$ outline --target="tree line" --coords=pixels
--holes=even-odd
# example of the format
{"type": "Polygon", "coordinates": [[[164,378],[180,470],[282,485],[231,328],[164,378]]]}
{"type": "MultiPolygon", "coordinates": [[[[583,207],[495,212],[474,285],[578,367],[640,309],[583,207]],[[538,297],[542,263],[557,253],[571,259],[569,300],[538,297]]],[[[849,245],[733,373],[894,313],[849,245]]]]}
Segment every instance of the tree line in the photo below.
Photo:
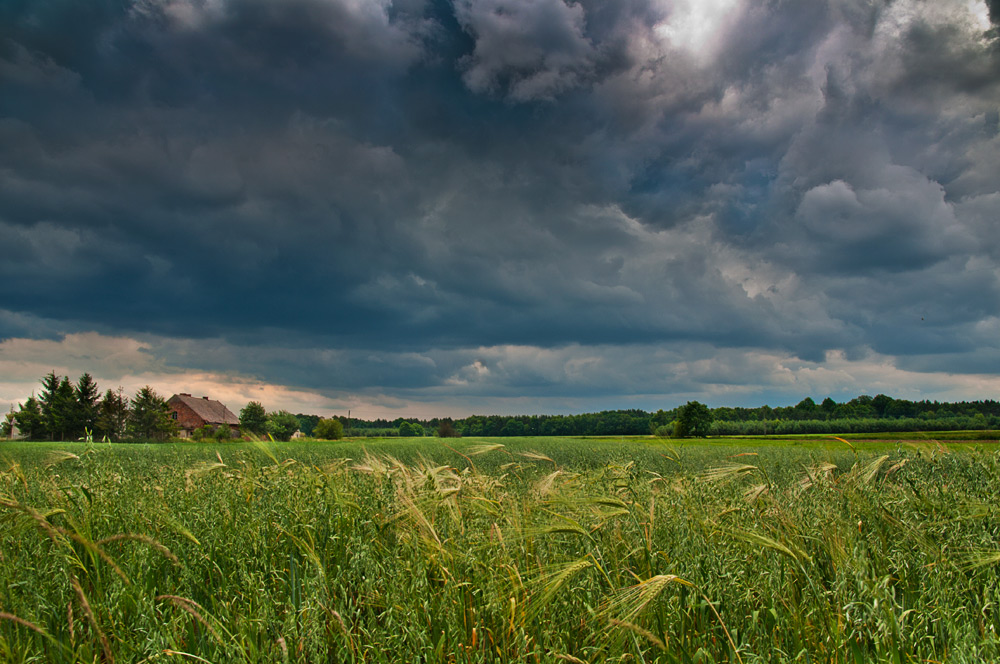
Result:
{"type": "MultiPolygon", "coordinates": [[[[131,397],[126,396],[121,387],[101,393],[91,374],[85,373],[75,382],[52,371],[40,380],[41,388],[37,395],[32,395],[4,418],[0,430],[2,437],[9,437],[15,425],[23,438],[35,441],[147,441],[166,440],[177,435],[179,430],[168,401],[149,386],[144,386],[131,397]]],[[[240,436],[271,436],[277,440],[288,440],[308,423],[308,435],[323,439],[340,439],[344,434],[340,419],[314,416],[297,416],[283,410],[267,412],[259,402],[251,401],[239,412],[240,436]]],[[[229,425],[218,426],[206,425],[191,434],[195,440],[226,440],[234,437],[229,425]]]]}
{"type": "MultiPolygon", "coordinates": [[[[639,409],[612,410],[572,415],[474,415],[459,419],[442,418],[352,419],[340,416],[326,418],[308,414],[292,414],[283,410],[268,413],[259,402],[251,402],[239,412],[241,434],[249,436],[270,436],[277,440],[288,440],[297,430],[310,437],[334,440],[345,436],[472,436],[476,437],[649,435],[670,436],[869,433],[908,431],[980,430],[1000,428],[1000,401],[990,400],[953,402],[913,401],[881,395],[862,395],[841,403],[828,397],[818,404],[809,397],[790,407],[708,407],[695,401],[667,410],[649,412],[639,409]]],[[[177,428],[166,400],[147,385],[128,398],[120,388],[101,393],[91,374],[85,372],[76,382],[52,372],[43,377],[38,395],[32,395],[4,420],[2,434],[9,437],[12,423],[29,440],[163,440],[177,434],[177,428]]],[[[197,438],[231,436],[228,427],[195,432],[197,438]]]]}
{"type": "Polygon", "coordinates": [[[166,401],[149,386],[145,386],[128,398],[120,387],[116,390],[108,389],[102,396],[92,376],[85,372],[75,383],[65,376],[59,376],[54,371],[41,378],[41,390],[37,396],[33,395],[5,418],[2,425],[2,435],[6,437],[10,436],[12,425],[16,425],[22,436],[30,440],[66,441],[77,440],[153,440],[169,438],[177,431],[166,401]]]}
{"type": "Polygon", "coordinates": [[[819,404],[807,397],[794,406],[773,408],[767,405],[756,408],[712,408],[713,420],[730,422],[735,421],[814,420],[820,421],[869,419],[894,420],[913,418],[927,421],[951,419],[961,417],[1000,417],[1000,402],[993,400],[963,401],[954,403],[925,400],[917,401],[898,399],[882,394],[875,396],[861,395],[843,403],[839,403],[828,397],[819,404]]]}
{"type": "Polygon", "coordinates": [[[393,436],[442,435],[442,423],[458,435],[481,437],[533,436],[692,435],[739,435],[869,433],[893,431],[929,431],[1000,429],[1000,402],[993,400],[951,402],[899,400],[880,393],[874,397],[862,395],[840,403],[827,396],[820,404],[808,397],[789,407],[708,407],[695,401],[671,409],[652,412],[639,409],[613,410],[571,415],[474,415],[456,420],[403,418],[343,421],[353,435],[393,436]],[[692,407],[696,410],[684,416],[685,409],[692,407]],[[691,433],[692,421],[695,433],[691,433]]]}

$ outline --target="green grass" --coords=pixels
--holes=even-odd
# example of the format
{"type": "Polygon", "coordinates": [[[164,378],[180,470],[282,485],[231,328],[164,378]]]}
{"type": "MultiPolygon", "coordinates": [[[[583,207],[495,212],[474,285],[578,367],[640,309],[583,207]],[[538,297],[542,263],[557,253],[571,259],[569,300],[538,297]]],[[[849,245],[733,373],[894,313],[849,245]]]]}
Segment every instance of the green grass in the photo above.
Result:
{"type": "Polygon", "coordinates": [[[275,444],[96,445],[3,443],[0,447],[0,661],[424,662],[841,662],[982,661],[1000,658],[997,564],[1000,560],[1000,457],[992,445],[835,441],[490,438],[453,440],[417,439],[275,444]]]}

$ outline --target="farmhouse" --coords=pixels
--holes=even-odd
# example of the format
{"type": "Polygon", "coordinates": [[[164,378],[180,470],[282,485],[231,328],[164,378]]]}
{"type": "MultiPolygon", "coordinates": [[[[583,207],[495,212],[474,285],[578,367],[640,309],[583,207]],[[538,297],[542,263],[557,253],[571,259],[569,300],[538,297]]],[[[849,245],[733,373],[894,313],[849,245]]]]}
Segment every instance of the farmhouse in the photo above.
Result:
{"type": "Polygon", "coordinates": [[[195,430],[207,425],[217,428],[221,426],[229,426],[234,434],[238,436],[239,428],[239,419],[225,405],[218,401],[212,400],[205,396],[198,398],[186,393],[173,395],[166,403],[173,412],[171,416],[179,428],[179,436],[183,438],[190,437],[195,430]]]}

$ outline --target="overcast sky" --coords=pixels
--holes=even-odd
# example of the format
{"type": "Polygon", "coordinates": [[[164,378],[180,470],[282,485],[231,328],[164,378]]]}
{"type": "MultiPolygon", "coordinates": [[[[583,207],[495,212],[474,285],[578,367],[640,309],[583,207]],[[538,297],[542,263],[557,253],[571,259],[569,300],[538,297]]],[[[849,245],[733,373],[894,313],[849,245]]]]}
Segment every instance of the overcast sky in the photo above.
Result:
{"type": "Polygon", "coordinates": [[[0,409],[27,398],[45,373],[94,374],[102,388],[150,384],[166,397],[178,390],[220,398],[236,411],[252,398],[272,409],[369,417],[581,412],[611,408],[670,408],[693,398],[714,405],[792,404],[807,396],[843,400],[863,393],[948,400],[1000,397],[1000,0],[86,0],[5,0],[0,12],[0,409]]]}

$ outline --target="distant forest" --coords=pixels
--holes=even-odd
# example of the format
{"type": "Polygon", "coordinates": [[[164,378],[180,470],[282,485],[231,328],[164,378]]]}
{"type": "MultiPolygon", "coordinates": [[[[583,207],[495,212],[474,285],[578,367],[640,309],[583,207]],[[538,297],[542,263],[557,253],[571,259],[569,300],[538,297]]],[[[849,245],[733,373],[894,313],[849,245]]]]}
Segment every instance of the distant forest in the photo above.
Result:
{"type": "MultiPolygon", "coordinates": [[[[818,404],[809,397],[792,407],[772,407],[765,405],[757,408],[723,407],[708,409],[713,417],[708,433],[713,436],[738,435],[869,433],[881,432],[979,430],[1000,428],[1000,402],[992,400],[962,402],[912,401],[879,394],[875,398],[864,394],[841,404],[828,397],[818,404]]],[[[472,416],[458,420],[399,418],[394,420],[380,419],[371,420],[340,418],[348,436],[394,436],[433,435],[440,431],[443,422],[449,422],[457,435],[482,437],[501,436],[578,436],[666,434],[678,418],[683,405],[673,409],[650,412],[638,409],[615,410],[575,415],[472,416]]],[[[298,414],[302,432],[308,435],[320,416],[298,414]]]]}

